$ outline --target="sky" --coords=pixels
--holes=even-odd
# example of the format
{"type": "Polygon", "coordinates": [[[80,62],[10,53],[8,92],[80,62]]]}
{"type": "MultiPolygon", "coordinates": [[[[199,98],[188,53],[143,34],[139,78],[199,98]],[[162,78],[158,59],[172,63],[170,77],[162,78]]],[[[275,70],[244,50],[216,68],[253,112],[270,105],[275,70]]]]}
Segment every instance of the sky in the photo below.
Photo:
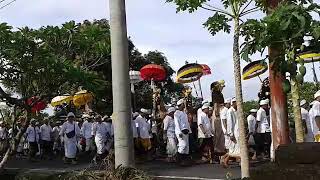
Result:
{"type": "MultiPolygon", "coordinates": [[[[235,97],[232,56],[232,34],[219,33],[213,37],[202,25],[213,13],[203,10],[199,10],[192,14],[184,12],[180,13],[176,13],[176,8],[175,4],[165,2],[165,0],[126,0],[128,35],[133,41],[138,50],[143,53],[150,51],[157,50],[164,53],[172,67],[177,70],[184,65],[185,61],[196,62],[209,65],[213,74],[202,77],[202,88],[205,100],[210,97],[210,84],[214,81],[223,79],[226,83],[226,87],[223,91],[225,97],[235,97]]],[[[18,27],[27,26],[35,28],[48,25],[60,25],[67,21],[73,20],[79,22],[86,20],[100,19],[104,18],[109,19],[109,11],[108,0],[25,0],[17,0],[14,3],[0,10],[0,21],[5,22],[14,27],[18,27]]],[[[244,100],[255,100],[260,87],[260,82],[258,78],[254,78],[242,82],[244,100]]],[[[307,66],[307,71],[306,80],[312,81],[311,66],[307,66]]],[[[259,13],[250,16],[256,18],[263,17],[263,14],[259,13]]],[[[317,73],[319,74],[319,64],[316,64],[317,73]]],[[[212,4],[219,6],[219,0],[212,4]]],[[[260,77],[263,79],[268,75],[266,73],[260,77]]],[[[246,62],[241,62],[242,67],[246,66],[246,62]]],[[[197,89],[199,85],[196,83],[197,89]]],[[[4,2],[11,2],[9,0],[4,2]]]]}

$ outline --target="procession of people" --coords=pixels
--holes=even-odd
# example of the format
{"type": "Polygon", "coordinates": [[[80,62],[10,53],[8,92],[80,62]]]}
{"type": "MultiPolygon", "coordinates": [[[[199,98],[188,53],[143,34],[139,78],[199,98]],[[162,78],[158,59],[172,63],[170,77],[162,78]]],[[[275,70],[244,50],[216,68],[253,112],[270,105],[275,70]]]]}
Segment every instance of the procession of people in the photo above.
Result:
{"type": "MultiPolygon", "coordinates": [[[[204,100],[200,106],[191,107],[187,107],[186,97],[179,100],[174,104],[166,107],[166,116],[158,122],[152,118],[150,109],[141,108],[139,112],[133,112],[131,121],[134,149],[137,158],[141,157],[147,161],[165,157],[168,162],[173,162],[183,165],[191,165],[195,163],[221,163],[224,168],[228,167],[230,162],[240,162],[239,129],[239,120],[237,112],[237,105],[236,98],[225,98],[223,102],[215,100],[204,100]],[[192,122],[196,122],[196,128],[191,128],[195,126],[192,122]]],[[[112,123],[112,118],[107,115],[103,116],[97,113],[82,113],[81,117],[77,117],[73,112],[68,112],[64,121],[45,118],[42,120],[31,119],[30,124],[22,137],[17,149],[17,159],[26,156],[32,162],[43,160],[50,160],[61,155],[65,163],[76,164],[80,153],[87,155],[94,155],[93,162],[101,162],[108,154],[112,150],[114,141],[114,131],[112,123]]],[[[271,104],[269,99],[259,99],[259,107],[249,110],[247,118],[247,142],[251,160],[264,160],[273,158],[272,135],[271,104]]],[[[314,94],[314,101],[309,103],[305,100],[301,100],[300,104],[303,123],[305,128],[305,142],[319,142],[320,133],[319,129],[320,125],[320,90],[314,94]]],[[[4,121],[0,121],[0,155],[3,156],[5,152],[5,148],[9,146],[9,139],[15,134],[21,130],[22,117],[16,124],[15,128],[10,127],[4,121]]]]}

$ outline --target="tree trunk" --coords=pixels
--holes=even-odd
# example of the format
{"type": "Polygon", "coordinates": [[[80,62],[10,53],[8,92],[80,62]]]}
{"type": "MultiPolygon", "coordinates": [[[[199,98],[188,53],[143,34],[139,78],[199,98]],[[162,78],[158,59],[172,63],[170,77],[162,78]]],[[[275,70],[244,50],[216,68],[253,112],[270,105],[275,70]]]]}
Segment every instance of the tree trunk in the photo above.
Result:
{"type": "MultiPolygon", "coordinates": [[[[282,85],[285,79],[285,75],[278,71],[279,68],[278,58],[285,58],[283,57],[279,57],[280,53],[280,49],[274,46],[269,46],[269,76],[270,85],[271,105],[271,110],[272,118],[271,116],[272,130],[272,139],[274,150],[276,150],[279,145],[288,144],[290,143],[289,134],[288,114],[287,105],[287,99],[286,95],[283,90],[282,85]]],[[[283,0],[269,0],[266,1],[268,9],[268,14],[272,13],[272,12],[278,5],[283,0]]]]}
{"type": "Polygon", "coordinates": [[[237,105],[237,109],[239,125],[240,137],[239,136],[241,163],[241,170],[242,178],[245,178],[250,176],[249,171],[249,164],[248,151],[246,139],[246,135],[244,118],[243,109],[243,98],[242,94],[241,75],[240,57],[239,46],[240,29],[239,24],[239,18],[235,18],[234,21],[235,26],[234,27],[234,34],[233,53],[234,73],[235,81],[236,97],[237,105]]]}
{"type": "Polygon", "coordinates": [[[6,152],[0,163],[0,173],[3,171],[4,167],[10,156],[11,148],[9,147],[6,152]]]}
{"type": "Polygon", "coordinates": [[[299,88],[299,84],[297,81],[296,77],[291,77],[291,82],[290,80],[291,86],[291,91],[293,107],[294,119],[295,124],[296,140],[297,143],[301,143],[304,142],[304,131],[301,114],[300,103],[299,88]]]}
{"type": "MultiPolygon", "coordinates": [[[[13,151],[14,152],[15,152],[17,147],[17,143],[16,144],[17,139],[15,137],[10,144],[10,142],[9,141],[9,145],[7,150],[3,158],[0,163],[0,172],[2,172],[9,158],[13,151]]],[[[12,113],[13,129],[13,138],[14,136],[14,131],[16,130],[14,130],[16,122],[16,106],[14,106],[14,109],[12,113]]],[[[19,140],[18,142],[20,142],[21,137],[23,136],[21,135],[18,140],[19,140]]],[[[22,134],[25,132],[21,133],[22,134]]]]}

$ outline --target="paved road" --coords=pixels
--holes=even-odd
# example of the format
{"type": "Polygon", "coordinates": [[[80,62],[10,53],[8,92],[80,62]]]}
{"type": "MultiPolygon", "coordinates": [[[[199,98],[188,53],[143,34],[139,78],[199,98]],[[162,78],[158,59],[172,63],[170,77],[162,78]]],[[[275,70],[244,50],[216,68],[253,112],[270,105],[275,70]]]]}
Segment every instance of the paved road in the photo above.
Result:
{"type": "Polygon", "coordinates": [[[148,172],[154,176],[159,178],[160,179],[201,179],[205,180],[214,179],[226,179],[227,174],[233,178],[239,178],[240,176],[240,167],[236,165],[234,165],[227,169],[222,168],[222,166],[217,164],[195,164],[191,166],[187,167],[182,167],[175,164],[171,164],[161,161],[152,161],[154,162],[150,162],[142,164],[139,164],[136,166],[148,172]]]}
{"type": "MultiPolygon", "coordinates": [[[[158,179],[192,179],[207,180],[209,179],[214,180],[221,179],[225,179],[227,174],[234,178],[239,178],[240,174],[240,169],[238,165],[234,165],[227,169],[222,168],[219,164],[194,164],[188,167],[182,167],[177,165],[173,163],[169,163],[159,160],[141,163],[137,163],[137,168],[141,169],[147,172],[158,179]]],[[[83,170],[90,167],[89,160],[81,159],[77,165],[73,165],[63,164],[63,161],[58,159],[54,160],[47,161],[43,161],[32,163],[24,159],[19,160],[15,159],[10,160],[6,167],[9,169],[31,169],[35,171],[59,171],[63,172],[68,171],[83,170]]]]}

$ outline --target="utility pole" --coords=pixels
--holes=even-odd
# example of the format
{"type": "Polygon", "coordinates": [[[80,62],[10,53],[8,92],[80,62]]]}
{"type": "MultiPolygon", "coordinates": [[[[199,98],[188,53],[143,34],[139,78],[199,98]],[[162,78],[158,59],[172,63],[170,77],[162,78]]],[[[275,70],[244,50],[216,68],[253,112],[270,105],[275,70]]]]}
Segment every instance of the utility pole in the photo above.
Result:
{"type": "MultiPolygon", "coordinates": [[[[282,85],[285,79],[285,75],[278,71],[278,63],[276,62],[278,58],[285,58],[283,57],[279,57],[280,51],[279,53],[279,48],[271,46],[269,49],[269,77],[270,85],[271,103],[272,125],[272,134],[273,146],[275,150],[279,145],[284,144],[290,144],[289,134],[288,115],[287,104],[287,100],[286,95],[283,90],[282,85]]],[[[267,0],[267,7],[270,11],[267,13],[271,13],[273,9],[277,8],[277,7],[281,0],[267,0]]]]}
{"type": "Polygon", "coordinates": [[[125,167],[134,166],[133,141],[131,123],[131,97],[129,85],[129,68],[128,49],[127,28],[126,23],[125,0],[109,0],[110,12],[110,21],[111,43],[112,76],[113,104],[113,113],[112,117],[115,131],[114,130],[115,146],[115,166],[117,167],[120,165],[125,167]]]}

